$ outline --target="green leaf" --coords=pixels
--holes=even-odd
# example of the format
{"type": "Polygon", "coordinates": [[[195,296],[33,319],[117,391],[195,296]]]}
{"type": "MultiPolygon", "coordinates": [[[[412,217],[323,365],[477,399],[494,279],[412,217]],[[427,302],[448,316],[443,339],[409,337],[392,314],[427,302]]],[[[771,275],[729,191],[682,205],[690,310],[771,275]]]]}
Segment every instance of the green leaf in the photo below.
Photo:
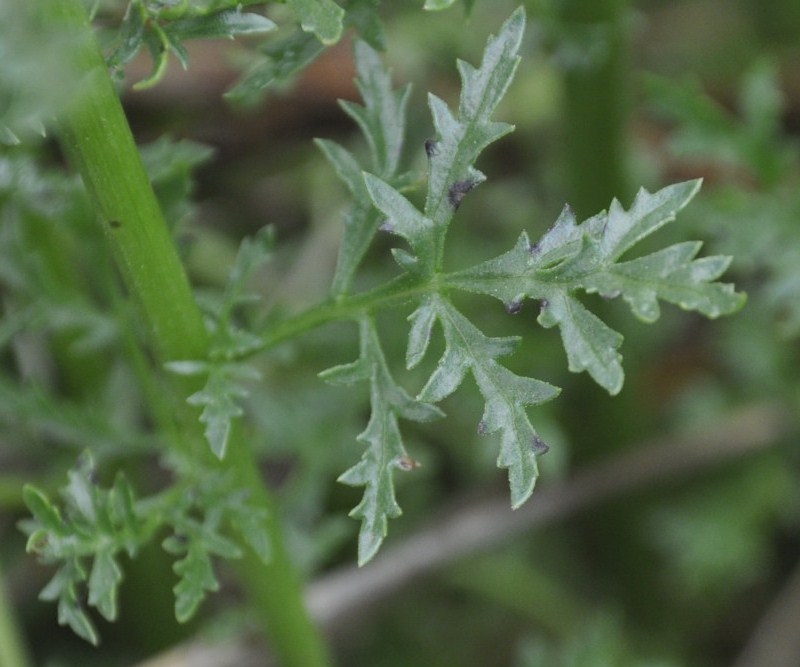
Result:
{"type": "Polygon", "coordinates": [[[219,584],[214,573],[210,556],[208,552],[200,541],[192,541],[189,545],[185,557],[174,564],[173,569],[180,579],[173,589],[176,598],[175,605],[175,614],[178,622],[184,623],[191,619],[208,592],[216,592],[219,588],[219,584]]]}
{"type": "Polygon", "coordinates": [[[238,401],[250,393],[237,382],[241,379],[254,379],[258,376],[252,368],[238,364],[219,364],[211,367],[205,387],[187,398],[187,402],[191,405],[203,407],[199,420],[205,424],[205,436],[214,455],[221,460],[225,458],[233,421],[244,413],[238,401]]]}
{"type": "MultiPolygon", "coordinates": [[[[357,123],[369,145],[373,171],[387,182],[396,182],[404,140],[406,121],[406,109],[410,91],[410,85],[398,90],[392,90],[391,71],[384,67],[376,51],[362,41],[356,41],[354,46],[357,74],[356,83],[365,106],[343,101],[340,105],[357,123]]],[[[379,228],[381,217],[372,204],[369,193],[365,186],[361,168],[350,152],[330,141],[317,140],[317,143],[353,196],[354,206],[347,218],[331,291],[335,297],[348,291],[356,270],[379,228]]]]}
{"type": "Polygon", "coordinates": [[[286,0],[299,20],[304,31],[312,33],[324,44],[332,44],[338,41],[343,29],[344,10],[331,0],[286,0]]]}
{"type": "Polygon", "coordinates": [[[525,27],[525,11],[519,7],[505,23],[496,37],[490,38],[483,55],[481,66],[477,69],[462,60],[457,62],[462,81],[462,86],[457,119],[453,116],[445,103],[433,94],[428,98],[437,134],[436,141],[430,151],[428,192],[424,213],[438,225],[446,225],[466,193],[485,178],[473,168],[474,161],[485,147],[511,131],[513,127],[504,123],[492,122],[489,118],[505,94],[513,78],[520,59],[518,53],[525,27]]]}
{"type": "Polygon", "coordinates": [[[354,363],[336,367],[322,374],[329,382],[348,383],[363,379],[370,379],[371,417],[365,430],[357,438],[368,446],[359,462],[340,476],[338,481],[348,485],[366,487],[361,501],[349,515],[362,520],[358,545],[358,563],[362,566],[374,557],[387,533],[388,520],[402,514],[395,495],[393,474],[395,470],[409,470],[416,466],[404,447],[398,423],[399,417],[420,422],[429,421],[442,416],[441,410],[432,405],[414,400],[395,381],[390,373],[372,320],[365,316],[359,322],[360,358],[354,363]]]}
{"type": "Polygon", "coordinates": [[[122,21],[117,33],[117,40],[119,44],[107,59],[109,66],[113,71],[123,67],[133,59],[145,43],[147,12],[141,2],[135,0],[129,3],[122,21]]]}
{"type": "Polygon", "coordinates": [[[354,46],[357,74],[356,83],[364,103],[364,107],[347,101],[339,101],[342,107],[360,127],[369,145],[375,173],[388,178],[397,172],[404,141],[406,118],[406,109],[411,89],[410,84],[393,91],[391,70],[384,67],[377,52],[363,41],[356,41],[354,46]]]}
{"type": "MultiPolygon", "coordinates": [[[[45,493],[33,485],[27,483],[23,488],[23,499],[30,512],[34,515],[35,519],[40,523],[42,528],[59,536],[63,536],[68,533],[68,529],[57,506],[53,505],[45,493]]],[[[34,550],[33,535],[27,544],[27,552],[34,550]]]]}
{"type": "Polygon", "coordinates": [[[326,47],[314,35],[298,30],[286,38],[269,40],[260,49],[263,55],[252,62],[246,69],[241,79],[225,96],[240,103],[253,105],[260,101],[266,89],[286,87],[299,72],[321,55],[326,47]]]}
{"type": "Polygon", "coordinates": [[[381,228],[389,232],[402,237],[408,242],[422,266],[432,266],[434,258],[430,251],[434,248],[435,239],[434,235],[435,227],[433,221],[424,215],[407,199],[394,188],[375,176],[365,173],[364,178],[368,190],[375,206],[385,215],[386,219],[381,228]]]}
{"type": "Polygon", "coordinates": [[[621,363],[622,357],[617,351],[623,340],[622,335],[610,328],[575,299],[565,294],[553,294],[545,303],[538,319],[539,323],[548,328],[556,325],[560,327],[563,345],[567,354],[569,370],[573,372],[587,371],[594,380],[613,395],[618,394],[624,383],[624,374],[621,363]]]}
{"type": "Polygon", "coordinates": [[[417,398],[421,401],[437,402],[453,393],[463,381],[468,372],[472,374],[485,401],[485,409],[478,426],[479,434],[500,432],[501,444],[497,467],[508,468],[512,507],[518,508],[531,495],[538,473],[536,457],[548,449],[529,421],[525,407],[543,403],[555,397],[560,392],[556,387],[534,379],[518,376],[499,364],[495,359],[512,353],[518,342],[518,338],[488,338],[445,299],[435,296],[425,301],[413,315],[414,321],[428,323],[434,318],[440,322],[445,340],[445,351],[436,368],[417,398]]]}
{"type": "Polygon", "coordinates": [[[215,310],[214,315],[216,319],[211,354],[211,358],[231,360],[239,358],[260,348],[261,338],[239,327],[234,324],[234,315],[238,307],[251,303],[259,303],[260,295],[249,290],[252,279],[257,270],[269,262],[272,258],[275,240],[274,230],[270,225],[259,230],[254,236],[243,239],[233,265],[230,270],[227,283],[219,305],[215,310]]]}
{"type": "Polygon", "coordinates": [[[272,31],[277,29],[277,25],[266,17],[250,12],[243,13],[240,9],[236,8],[199,16],[194,16],[173,21],[166,26],[167,33],[179,41],[190,39],[210,39],[228,37],[232,39],[237,36],[244,35],[261,34],[272,31]]]}
{"type": "Polygon", "coordinates": [[[694,259],[701,246],[697,243],[680,243],[639,258],[621,262],[619,258],[636,244],[672,220],[699,190],[700,181],[691,181],[666,187],[653,194],[641,189],[628,211],[615,199],[609,209],[577,225],[572,209],[566,207],[552,228],[534,245],[523,232],[512,251],[472,268],[444,276],[441,281],[449,286],[493,296],[503,301],[510,312],[516,312],[526,298],[540,300],[542,307],[538,322],[546,327],[559,325],[570,368],[574,372],[586,371],[613,395],[621,389],[624,377],[618,351],[623,338],[586,309],[572,294],[576,291],[596,292],[607,298],[622,296],[639,319],[652,323],[659,315],[658,298],[712,317],[734,312],[744,304],[744,296],[734,292],[733,286],[714,282],[728,266],[729,258],[717,256],[694,259]]]}
{"type": "Polygon", "coordinates": [[[88,584],[88,603],[96,608],[103,617],[110,622],[116,620],[117,614],[117,591],[122,579],[122,572],[114,556],[113,551],[104,550],[96,553],[88,584]]]}
{"type": "Polygon", "coordinates": [[[40,600],[51,601],[58,600],[58,624],[70,627],[77,635],[95,646],[99,645],[99,635],[95,626],[81,605],[77,591],[77,585],[86,580],[86,571],[78,560],[73,558],[67,560],[41,592],[39,596],[40,600]]]}
{"type": "Polygon", "coordinates": [[[268,515],[264,508],[255,506],[247,501],[244,493],[234,494],[226,509],[232,525],[237,529],[247,543],[256,553],[264,563],[268,563],[270,558],[270,540],[267,527],[268,515]]]}
{"type": "Polygon", "coordinates": [[[378,10],[381,0],[351,0],[347,5],[346,24],[352,26],[358,33],[359,37],[365,41],[374,49],[381,51],[386,51],[385,32],[379,16],[378,10]]]}
{"type": "Polygon", "coordinates": [[[402,267],[429,277],[441,268],[444,240],[449,222],[467,194],[486,178],[473,165],[486,146],[513,130],[511,125],[490,120],[490,116],[502,99],[512,80],[519,61],[518,53],[525,25],[525,12],[520,7],[507,20],[497,36],[489,39],[480,67],[476,68],[462,61],[457,62],[462,85],[457,119],[440,98],[429,94],[429,104],[437,134],[436,138],[426,142],[426,150],[429,160],[428,190],[423,215],[390,184],[375,176],[365,176],[372,201],[389,219],[386,229],[402,236],[410,245],[416,256],[415,262],[406,254],[395,255],[402,267]]]}

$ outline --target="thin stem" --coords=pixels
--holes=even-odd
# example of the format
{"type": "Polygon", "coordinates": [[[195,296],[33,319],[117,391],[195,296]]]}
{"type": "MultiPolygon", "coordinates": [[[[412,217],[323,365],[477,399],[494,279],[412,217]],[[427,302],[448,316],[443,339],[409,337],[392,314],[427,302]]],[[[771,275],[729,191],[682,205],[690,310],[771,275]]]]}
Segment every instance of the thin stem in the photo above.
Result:
{"type": "Polygon", "coordinates": [[[359,314],[398,306],[409,301],[415,296],[428,291],[437,290],[437,281],[421,282],[404,274],[372,290],[351,296],[341,297],[334,301],[326,301],[279,322],[263,332],[261,350],[269,349],[330,322],[355,319],[359,314]]]}
{"type": "MultiPolygon", "coordinates": [[[[208,358],[209,337],[151,185],[140,158],[120,102],[90,28],[82,0],[60,0],[54,4],[52,18],[83,37],[78,48],[70,54],[82,75],[73,100],[60,119],[60,133],[65,152],[79,172],[92,200],[112,254],[148,328],[150,341],[158,361],[208,358]]],[[[322,667],[329,664],[324,643],[303,606],[301,582],[287,551],[278,521],[276,506],[263,484],[251,452],[239,430],[234,431],[225,465],[234,471],[238,487],[249,491],[252,500],[268,509],[272,556],[266,567],[253,550],[246,550],[240,570],[244,589],[250,593],[282,664],[288,667],[322,667]]],[[[195,414],[182,399],[193,389],[192,379],[175,381],[178,397],[177,419],[182,437],[170,441],[186,453],[200,456],[206,464],[212,461],[195,414]]]]}

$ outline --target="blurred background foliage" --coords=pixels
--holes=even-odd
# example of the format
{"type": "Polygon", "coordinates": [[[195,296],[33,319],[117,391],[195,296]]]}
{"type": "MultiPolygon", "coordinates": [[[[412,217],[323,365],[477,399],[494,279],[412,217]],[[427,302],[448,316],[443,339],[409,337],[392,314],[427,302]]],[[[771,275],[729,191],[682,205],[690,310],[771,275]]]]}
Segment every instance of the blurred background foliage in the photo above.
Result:
{"type": "MultiPolygon", "coordinates": [[[[711,431],[753,405],[767,405],[784,415],[768,449],[683,480],[628,493],[455,564],[404,589],[336,636],[340,665],[504,665],[524,667],[799,665],[747,657],[776,601],[785,598],[800,558],[800,518],[798,433],[800,298],[800,5],[794,0],[528,0],[529,26],[522,66],[496,118],[516,124],[516,132],[486,151],[480,166],[490,179],[459,209],[447,266],[458,268],[501,253],[524,228],[536,239],[569,201],[583,218],[607,206],[615,195],[627,205],[636,189],[703,176],[704,189],[658,242],[704,239],[706,252],[735,256],[727,278],[750,295],[742,313],[713,323],[667,306],[655,327],[633,321],[618,304],[597,304],[608,324],[625,334],[626,387],[612,399],[586,377],[568,374],[558,335],[538,328],[531,307],[512,320],[498,304],[475,298],[460,304],[489,335],[521,335],[524,342],[510,366],[565,388],[560,398],[532,414],[552,451],[543,459],[542,488],[661,436],[680,444],[682,434],[711,431]]],[[[142,392],[160,390],[135,344],[136,329],[76,179],[65,171],[55,143],[37,136],[41,101],[12,94],[20,80],[0,71],[5,116],[22,123],[22,143],[0,151],[0,278],[2,285],[0,408],[0,567],[35,665],[130,665],[189,636],[236,637],[249,626],[231,586],[207,602],[199,619],[184,627],[172,620],[173,573],[156,547],[130,565],[121,594],[121,622],[103,629],[104,645],[96,652],[56,625],[53,607],[35,598],[50,574],[24,554],[24,538],[14,525],[25,514],[19,491],[24,480],[54,491],[80,450],[89,447],[110,473],[124,462],[143,489],[158,488],[157,439],[144,419],[142,392]]],[[[272,318],[327,298],[347,195],[311,139],[324,136],[362,151],[355,128],[335,100],[357,99],[349,33],[301,73],[277,80],[267,94],[221,96],[253,62],[238,42],[191,42],[188,71],[173,62],[159,86],[134,93],[129,85],[150,73],[148,57],[136,57],[126,70],[122,99],[200,298],[219,292],[240,240],[268,223],[276,228],[277,252],[254,283],[272,318]]],[[[356,354],[355,328],[344,323],[313,332],[260,360],[263,380],[251,387],[248,425],[268,479],[280,495],[291,544],[310,579],[354,562],[358,524],[346,516],[359,494],[334,480],[362,454],[356,439],[368,410],[366,395],[324,385],[315,374],[356,354]]],[[[424,141],[432,132],[424,94],[430,89],[451,103],[457,94],[456,57],[475,63],[487,38],[517,2],[476,0],[469,16],[460,2],[444,12],[420,12],[419,3],[381,2],[387,57],[398,84],[413,82],[406,162],[424,175],[424,141]]],[[[476,391],[443,402],[448,420],[406,427],[409,450],[422,466],[398,482],[404,517],[392,523],[388,545],[418,531],[428,517],[465,499],[506,493],[504,475],[494,467],[494,450],[474,432],[481,405],[476,391]]],[[[420,386],[421,372],[401,372],[407,312],[382,315],[387,354],[410,391],[420,386]]],[[[359,278],[362,288],[394,272],[387,241],[379,238],[359,278]]],[[[119,20],[119,3],[106,2],[100,23],[119,20]]],[[[774,654],[797,637],[773,632],[774,654]]],[[[0,57],[26,46],[10,44],[4,32],[0,57]]],[[[270,13],[279,24],[284,7],[270,13]]]]}

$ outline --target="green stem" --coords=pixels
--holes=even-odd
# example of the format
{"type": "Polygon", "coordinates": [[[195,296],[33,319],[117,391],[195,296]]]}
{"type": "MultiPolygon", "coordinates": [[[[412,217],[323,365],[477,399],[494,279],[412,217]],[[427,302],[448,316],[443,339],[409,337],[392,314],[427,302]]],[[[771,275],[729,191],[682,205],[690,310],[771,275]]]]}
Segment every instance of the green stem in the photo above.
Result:
{"type": "Polygon", "coordinates": [[[0,667],[27,667],[33,664],[27,652],[19,625],[13,611],[13,606],[9,598],[2,570],[0,570],[0,667]]]}
{"type": "Polygon", "coordinates": [[[581,220],[604,208],[613,197],[624,199],[631,193],[627,168],[628,79],[627,56],[627,0],[565,0],[561,4],[562,19],[566,35],[577,43],[581,53],[567,63],[565,75],[564,124],[570,203],[581,220]]]}
{"type": "MultiPolygon", "coordinates": [[[[73,101],[60,118],[60,134],[66,153],[82,176],[127,289],[138,303],[142,319],[146,323],[157,360],[206,359],[209,353],[209,339],[178,255],[143,165],[114,86],[93,36],[81,0],[57,0],[52,9],[52,17],[84,38],[71,55],[81,75],[73,101]]],[[[289,667],[322,667],[329,664],[324,644],[303,605],[301,582],[286,549],[278,521],[276,506],[265,488],[246,442],[237,431],[229,446],[229,457],[224,463],[235,471],[240,486],[249,490],[253,500],[265,506],[269,512],[272,559],[266,567],[254,552],[247,550],[240,569],[245,590],[251,594],[282,665],[289,667]]],[[[178,445],[209,459],[209,455],[196,414],[177,416],[185,433],[178,445]]],[[[180,400],[193,388],[183,383],[179,388],[180,400]]]]}

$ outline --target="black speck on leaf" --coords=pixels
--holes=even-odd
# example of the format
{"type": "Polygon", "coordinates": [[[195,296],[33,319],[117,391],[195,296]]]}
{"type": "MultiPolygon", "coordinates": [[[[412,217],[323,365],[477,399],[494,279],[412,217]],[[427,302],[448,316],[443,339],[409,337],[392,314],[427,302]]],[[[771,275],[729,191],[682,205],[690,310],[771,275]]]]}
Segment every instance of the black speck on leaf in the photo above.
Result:
{"type": "Polygon", "coordinates": [[[506,304],[505,308],[507,313],[511,315],[516,315],[520,313],[522,309],[523,303],[523,299],[515,299],[510,302],[506,304]]]}
{"type": "Polygon", "coordinates": [[[448,201],[454,210],[458,209],[467,193],[468,193],[475,187],[476,183],[474,180],[464,180],[453,183],[448,192],[448,201]]]}
{"type": "Polygon", "coordinates": [[[435,139],[429,138],[424,141],[425,150],[426,154],[429,159],[436,155],[438,151],[438,143],[435,139]]]}
{"type": "Polygon", "coordinates": [[[122,225],[122,223],[118,220],[110,220],[108,224],[111,228],[115,229],[119,229],[122,225]]]}
{"type": "Polygon", "coordinates": [[[535,455],[541,455],[545,454],[550,450],[550,446],[546,443],[537,435],[535,435],[532,441],[532,445],[533,451],[535,455]]]}

